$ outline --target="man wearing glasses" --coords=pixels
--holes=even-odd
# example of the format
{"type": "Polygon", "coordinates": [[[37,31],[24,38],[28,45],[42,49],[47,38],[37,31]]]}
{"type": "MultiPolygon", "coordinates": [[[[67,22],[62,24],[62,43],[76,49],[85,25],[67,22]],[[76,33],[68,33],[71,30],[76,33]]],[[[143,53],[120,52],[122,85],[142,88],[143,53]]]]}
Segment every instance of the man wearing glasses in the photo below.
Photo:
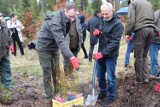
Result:
{"type": "Polygon", "coordinates": [[[98,96],[98,100],[103,101],[103,99],[105,99],[104,102],[105,101],[103,105],[109,107],[107,106],[114,102],[116,94],[116,77],[115,72],[118,54],[119,54],[120,40],[124,29],[120,19],[113,13],[113,8],[112,4],[108,3],[106,3],[101,5],[101,11],[102,17],[99,22],[98,28],[97,28],[93,31],[93,35],[96,37],[99,37],[99,46],[98,53],[94,53],[93,57],[97,62],[97,73],[100,90],[100,92],[98,96]],[[106,80],[105,75],[107,72],[107,83],[106,80]]]}
{"type": "Polygon", "coordinates": [[[56,12],[52,15],[46,15],[45,20],[40,30],[39,35],[36,46],[36,48],[38,51],[38,53],[40,64],[43,70],[43,80],[45,92],[47,96],[48,99],[52,99],[54,95],[51,82],[52,83],[54,83],[54,88],[58,88],[55,86],[56,82],[55,80],[56,78],[56,73],[59,69],[59,53],[60,55],[59,48],[64,56],[65,57],[69,59],[74,69],[78,70],[79,68],[79,62],[77,58],[75,57],[74,56],[69,47],[65,38],[67,33],[69,32],[70,26],[70,22],[74,20],[77,15],[77,9],[76,5],[72,2],[67,2],[64,8],[64,10],[60,10],[56,12]],[[53,78],[53,82],[51,81],[52,79],[50,78],[53,78]]]}

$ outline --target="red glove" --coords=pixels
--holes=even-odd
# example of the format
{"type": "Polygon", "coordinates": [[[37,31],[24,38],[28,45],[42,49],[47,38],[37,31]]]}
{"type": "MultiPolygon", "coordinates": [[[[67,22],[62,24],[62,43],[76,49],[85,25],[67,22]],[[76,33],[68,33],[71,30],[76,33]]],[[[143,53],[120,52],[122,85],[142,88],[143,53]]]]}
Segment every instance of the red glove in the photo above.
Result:
{"type": "Polygon", "coordinates": [[[130,36],[126,39],[131,40],[133,39],[132,36],[130,36]]]}
{"type": "Polygon", "coordinates": [[[10,48],[12,54],[14,54],[14,46],[12,45],[11,44],[9,48],[10,48]]]}
{"type": "Polygon", "coordinates": [[[70,59],[72,65],[75,70],[79,70],[79,62],[77,58],[73,57],[71,58],[70,59]]]}
{"type": "Polygon", "coordinates": [[[101,52],[99,52],[95,54],[94,53],[93,58],[96,60],[103,58],[103,56],[101,52]]]}
{"type": "Polygon", "coordinates": [[[93,31],[93,35],[96,37],[100,35],[100,30],[96,29],[93,31]]]}
{"type": "Polygon", "coordinates": [[[158,36],[160,36],[160,32],[158,32],[158,36]]]}

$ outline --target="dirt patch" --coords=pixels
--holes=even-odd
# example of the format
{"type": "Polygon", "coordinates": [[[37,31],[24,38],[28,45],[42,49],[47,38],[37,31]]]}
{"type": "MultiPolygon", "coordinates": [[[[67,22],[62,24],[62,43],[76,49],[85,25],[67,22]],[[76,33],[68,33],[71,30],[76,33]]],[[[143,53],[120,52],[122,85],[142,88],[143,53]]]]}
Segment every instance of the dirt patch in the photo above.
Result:
{"type": "MultiPolygon", "coordinates": [[[[8,103],[4,102],[7,104],[1,104],[0,102],[0,107],[51,107],[51,101],[49,101],[45,99],[45,95],[43,87],[42,77],[42,73],[37,56],[37,53],[33,51],[28,51],[28,53],[26,57],[26,59],[18,58],[16,60],[11,57],[13,74],[14,75],[13,79],[13,83],[14,89],[11,93],[5,94],[0,90],[0,101],[2,102],[3,98],[1,98],[1,94],[11,96],[9,97],[5,97],[8,99],[8,103]],[[8,104],[10,105],[5,105],[8,104]]],[[[119,58],[117,65],[117,71],[123,71],[121,72],[117,72],[117,77],[122,79],[117,79],[117,94],[115,102],[109,107],[160,107],[160,92],[156,92],[155,89],[156,80],[151,81],[148,85],[145,84],[136,86],[133,84],[134,78],[134,67],[130,67],[126,69],[123,68],[123,62],[122,64],[124,58],[122,54],[119,58]]],[[[75,79],[78,81],[77,91],[82,92],[86,100],[87,94],[91,94],[91,82],[91,78],[93,66],[92,64],[88,64],[87,60],[83,59],[83,53],[81,52],[80,60],[81,64],[81,68],[79,72],[75,72],[78,76],[79,77],[75,79]]],[[[96,106],[94,107],[102,107],[102,102],[97,102],[96,106]]],[[[99,87],[100,86],[96,85],[96,92],[99,92],[99,87]]],[[[122,51],[123,47],[123,44],[122,46],[121,52],[125,52],[126,51],[122,51]]],[[[133,65],[133,60],[131,60],[131,65],[133,65]]],[[[120,53],[123,54],[125,53],[120,53]]]]}
{"type": "MultiPolygon", "coordinates": [[[[115,102],[109,107],[160,107],[160,92],[158,92],[155,90],[155,86],[157,81],[153,80],[151,80],[149,84],[145,84],[137,85],[134,84],[134,76],[132,75],[128,76],[126,76],[125,79],[117,79],[117,96],[115,102]]],[[[88,84],[91,84],[89,83],[87,84],[81,84],[79,87],[80,91],[83,92],[85,99],[90,92],[91,94],[91,89],[88,84]]],[[[102,102],[98,102],[95,107],[103,107],[103,106],[102,102]]],[[[98,87],[96,87],[97,92],[98,91],[98,87]]]]}
{"type": "MultiPolygon", "coordinates": [[[[148,84],[135,85],[133,84],[134,78],[134,76],[132,75],[126,75],[125,78],[121,79],[117,79],[117,96],[115,102],[109,107],[160,107],[160,93],[156,91],[155,90],[155,85],[157,81],[153,80],[148,84]]],[[[11,95],[12,101],[12,103],[8,103],[11,105],[6,105],[0,104],[0,107],[50,107],[51,102],[45,99],[45,96],[42,83],[42,77],[40,76],[29,76],[26,74],[17,74],[19,75],[15,76],[14,77],[16,83],[14,88],[15,88],[11,95]]],[[[86,83],[82,83],[77,86],[78,91],[83,93],[85,100],[88,94],[91,94],[91,81],[90,81],[86,83]]],[[[94,107],[103,107],[102,102],[97,102],[96,106],[94,107]]],[[[96,90],[98,93],[99,88],[97,84],[96,86],[96,90]]],[[[81,107],[79,106],[72,106],[75,107],[81,107]]]]}

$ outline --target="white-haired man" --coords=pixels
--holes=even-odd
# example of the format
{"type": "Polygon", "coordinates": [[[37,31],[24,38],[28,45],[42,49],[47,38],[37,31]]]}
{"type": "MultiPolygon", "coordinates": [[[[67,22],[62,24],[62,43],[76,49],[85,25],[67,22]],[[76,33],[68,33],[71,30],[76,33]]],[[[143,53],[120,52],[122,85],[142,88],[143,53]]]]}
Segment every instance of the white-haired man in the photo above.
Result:
{"type": "Polygon", "coordinates": [[[122,34],[124,29],[120,19],[114,14],[112,4],[108,3],[105,3],[101,5],[101,10],[102,18],[98,21],[100,21],[98,27],[93,31],[93,35],[97,37],[99,37],[99,46],[98,53],[94,54],[93,58],[97,61],[97,73],[100,90],[98,97],[99,100],[103,100],[105,98],[104,106],[107,106],[114,102],[116,94],[116,77],[115,73],[117,58],[119,53],[120,41],[122,34]],[[106,85],[106,80],[105,75],[107,71],[107,81],[108,79],[107,86],[106,85]]]}

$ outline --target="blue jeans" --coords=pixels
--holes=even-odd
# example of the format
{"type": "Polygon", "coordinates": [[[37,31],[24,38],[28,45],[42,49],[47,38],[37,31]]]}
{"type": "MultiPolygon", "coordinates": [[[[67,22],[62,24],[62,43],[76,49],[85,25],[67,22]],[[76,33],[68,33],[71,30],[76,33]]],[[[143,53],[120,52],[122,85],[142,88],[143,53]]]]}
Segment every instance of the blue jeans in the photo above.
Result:
{"type": "Polygon", "coordinates": [[[106,94],[108,98],[114,99],[116,95],[116,78],[115,71],[117,58],[104,58],[97,60],[97,75],[100,89],[100,93],[106,94]],[[106,85],[106,80],[105,75],[107,71],[107,76],[108,82],[106,85]],[[108,88],[107,86],[108,84],[108,88]]]}
{"type": "Polygon", "coordinates": [[[130,56],[131,51],[132,53],[133,47],[133,41],[131,39],[129,42],[128,40],[127,47],[127,48],[125,56],[125,65],[128,65],[129,64],[130,56]]]}
{"type": "Polygon", "coordinates": [[[149,50],[150,59],[151,73],[153,75],[158,76],[158,52],[160,49],[160,44],[155,43],[151,43],[149,50]]]}

